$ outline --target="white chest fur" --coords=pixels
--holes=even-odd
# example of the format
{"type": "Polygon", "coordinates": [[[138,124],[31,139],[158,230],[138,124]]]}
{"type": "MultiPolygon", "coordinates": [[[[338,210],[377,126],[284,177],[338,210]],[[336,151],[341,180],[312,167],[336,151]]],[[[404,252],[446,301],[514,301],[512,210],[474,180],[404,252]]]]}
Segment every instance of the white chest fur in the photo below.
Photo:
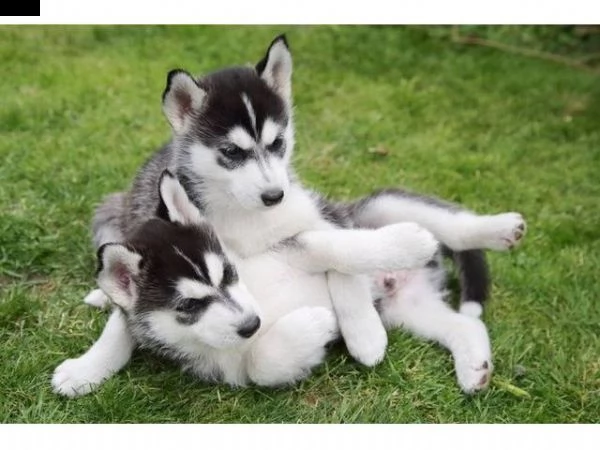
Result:
{"type": "Polygon", "coordinates": [[[294,310],[306,306],[319,306],[332,307],[325,273],[315,273],[311,274],[291,266],[287,263],[282,253],[265,252],[265,253],[245,259],[241,259],[236,262],[241,278],[255,298],[260,308],[265,329],[277,319],[294,310]]]}
{"type": "Polygon", "coordinates": [[[313,199],[308,192],[293,184],[287,193],[283,202],[274,208],[257,211],[253,211],[234,209],[220,210],[214,213],[208,212],[210,222],[218,231],[219,236],[227,247],[238,256],[245,258],[258,255],[265,252],[278,243],[303,231],[333,228],[331,224],[323,220],[313,199]]]}

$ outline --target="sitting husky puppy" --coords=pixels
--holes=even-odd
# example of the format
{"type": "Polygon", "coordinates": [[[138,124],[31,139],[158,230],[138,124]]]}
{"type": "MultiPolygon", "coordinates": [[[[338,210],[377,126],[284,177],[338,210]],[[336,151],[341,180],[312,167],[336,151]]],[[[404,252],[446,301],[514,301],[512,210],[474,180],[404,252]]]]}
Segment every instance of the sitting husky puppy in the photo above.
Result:
{"type": "MultiPolygon", "coordinates": [[[[233,385],[245,385],[250,381],[259,385],[270,386],[293,383],[305,377],[324,359],[327,344],[339,337],[339,329],[324,278],[315,274],[329,270],[336,270],[349,274],[405,268],[407,264],[406,228],[414,226],[408,223],[391,225],[375,230],[338,230],[307,232],[298,237],[304,244],[300,253],[294,246],[282,246],[256,258],[240,258],[226,249],[211,226],[191,202],[179,182],[166,171],[160,180],[158,217],[145,222],[126,243],[105,243],[98,251],[99,266],[98,283],[100,289],[93,294],[96,302],[105,294],[124,316],[136,344],[157,352],[177,362],[203,380],[224,382],[233,385]]],[[[435,259],[427,268],[397,272],[379,273],[372,279],[373,297],[385,325],[396,326],[398,310],[411,310],[411,302],[425,302],[432,321],[442,317],[446,327],[453,322],[452,330],[445,331],[443,343],[454,353],[461,385],[468,391],[472,386],[483,387],[489,380],[487,366],[470,373],[460,365],[476,362],[490,365],[490,352],[486,329],[480,320],[454,312],[442,302],[443,272],[435,259]],[[462,379],[465,375],[479,377],[478,381],[462,379]]]]}
{"type": "MultiPolygon", "coordinates": [[[[453,257],[461,275],[461,312],[478,318],[489,290],[489,279],[483,249],[507,250],[517,244],[525,233],[525,223],[518,213],[479,216],[454,205],[398,190],[382,191],[351,204],[334,204],[305,188],[296,178],[291,163],[294,141],[291,88],[292,60],[285,38],[279,37],[273,41],[265,56],[255,68],[237,67],[221,70],[196,79],[185,71],[175,70],[169,74],[163,98],[163,110],[173,130],[173,139],[140,169],[130,191],[109,196],[97,210],[93,222],[95,247],[108,243],[128,241],[139,226],[155,213],[159,203],[157,185],[164,170],[168,168],[182,184],[191,201],[214,228],[230,253],[241,259],[255,259],[262,262],[261,269],[244,278],[249,285],[254,281],[264,283],[267,273],[280,282],[293,280],[297,289],[290,293],[303,301],[311,301],[312,288],[302,283],[308,272],[329,268],[315,257],[311,262],[316,266],[302,268],[302,254],[308,247],[344,249],[354,244],[354,239],[341,239],[335,246],[328,233],[340,228],[377,228],[401,222],[416,222],[405,227],[401,247],[407,254],[406,269],[425,265],[432,257],[441,241],[445,253],[453,257]],[[273,251],[286,246],[284,266],[280,255],[275,259],[273,251]]],[[[491,364],[487,334],[483,339],[478,327],[465,326],[465,333],[472,335],[456,344],[454,337],[464,320],[448,312],[434,283],[424,276],[409,277],[412,285],[397,293],[414,298],[382,312],[383,324],[372,302],[368,281],[364,276],[345,272],[343,265],[318,277],[329,294],[342,336],[351,355],[364,364],[373,366],[383,358],[388,340],[384,326],[400,326],[453,348],[459,381],[465,391],[478,390],[484,373],[489,378],[491,364]]],[[[53,383],[56,391],[69,395],[90,392],[84,386],[96,386],[124,366],[130,357],[133,346],[127,326],[120,315],[113,313],[100,339],[88,353],[57,367],[53,383]]],[[[385,248],[377,246],[363,253],[363,257],[377,257],[385,248]]],[[[268,283],[271,289],[277,289],[277,283],[268,283]]],[[[347,264],[352,264],[351,258],[343,258],[347,264]]]]}

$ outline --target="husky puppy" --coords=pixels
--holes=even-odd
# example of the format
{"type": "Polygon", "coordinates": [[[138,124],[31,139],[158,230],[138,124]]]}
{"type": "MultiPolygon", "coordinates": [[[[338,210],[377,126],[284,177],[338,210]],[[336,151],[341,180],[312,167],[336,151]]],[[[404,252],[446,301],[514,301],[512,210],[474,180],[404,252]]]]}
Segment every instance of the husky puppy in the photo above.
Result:
{"type": "MultiPolygon", "coordinates": [[[[455,260],[461,274],[461,315],[448,311],[435,284],[425,276],[410,276],[412,283],[391,297],[410,297],[399,308],[395,302],[379,316],[371,300],[368,279],[342,267],[327,271],[323,287],[329,294],[342,336],[352,356],[364,364],[373,365],[382,359],[388,341],[383,325],[400,326],[450,347],[454,355],[459,382],[466,392],[482,388],[481,381],[491,373],[491,358],[487,336],[481,337],[481,325],[464,327],[463,319],[468,316],[477,321],[489,290],[489,277],[482,249],[507,250],[516,245],[525,233],[525,222],[519,213],[478,216],[455,205],[400,190],[381,191],[351,204],[334,204],[302,186],[295,176],[290,162],[294,145],[291,87],[292,59],[285,37],[280,36],[273,41],[264,57],[255,68],[237,67],[220,70],[196,79],[182,69],[170,72],[163,98],[163,110],[173,130],[173,138],[140,169],[130,192],[110,195],[97,210],[93,222],[94,243],[97,248],[108,242],[125,242],[155,211],[160,202],[156,187],[163,171],[168,168],[182,184],[191,201],[214,228],[223,244],[239,258],[256,258],[264,262],[261,269],[245,278],[247,283],[265,280],[264,274],[273,273],[273,279],[289,281],[319,267],[297,268],[307,247],[333,246],[325,232],[341,228],[378,228],[407,221],[402,241],[406,257],[404,269],[421,267],[431,260],[440,240],[444,252],[455,260]],[[273,249],[286,247],[287,270],[271,267],[273,249]]],[[[79,389],[81,384],[95,386],[122,367],[131,356],[132,342],[124,320],[113,313],[100,339],[88,353],[56,369],[54,386],[57,391],[68,394],[79,389]],[[55,381],[66,377],[70,381],[64,385],[55,381]]],[[[300,284],[294,294],[309,302],[312,291],[300,284]]],[[[352,239],[342,239],[339,248],[352,245],[352,239]]],[[[365,258],[384,250],[378,245],[365,258]]],[[[400,273],[399,284],[406,277],[400,273]]],[[[269,284],[275,290],[277,281],[269,284]]]]}
{"type": "MultiPolygon", "coordinates": [[[[307,376],[312,368],[323,361],[327,344],[338,337],[339,329],[323,276],[316,274],[330,270],[340,270],[349,274],[398,268],[406,266],[405,229],[412,224],[394,224],[375,230],[331,230],[302,233],[303,246],[302,253],[292,246],[281,246],[259,257],[239,258],[221,243],[215,230],[192,203],[178,181],[166,171],[160,181],[160,203],[157,216],[142,224],[125,243],[102,244],[98,252],[99,267],[98,282],[100,289],[93,294],[96,302],[105,294],[118,309],[114,314],[124,315],[135,343],[166,356],[204,380],[223,382],[236,386],[252,382],[266,387],[292,383],[307,376]]],[[[391,301],[395,293],[388,285],[380,294],[391,301]]],[[[380,310],[388,312],[387,303],[380,303],[380,310]]],[[[479,325],[484,342],[486,338],[485,328],[479,325]]],[[[437,269],[421,269],[434,273],[437,269]]],[[[465,317],[465,322],[476,321],[465,317]]]]}
{"type": "MultiPolygon", "coordinates": [[[[396,315],[415,301],[428,301],[427,294],[442,298],[443,272],[435,259],[427,268],[392,272],[381,272],[383,268],[392,269],[406,266],[405,235],[410,223],[394,224],[374,230],[335,230],[302,232],[299,238],[303,243],[301,252],[294,246],[279,246],[257,257],[239,258],[221,243],[215,230],[192,203],[177,179],[165,171],[160,181],[158,216],[142,224],[125,243],[107,243],[99,248],[98,290],[93,292],[93,301],[108,301],[117,307],[112,316],[125,322],[135,344],[148,348],[173,360],[203,380],[221,382],[236,386],[250,382],[266,386],[289,384],[304,378],[324,359],[327,344],[339,337],[339,327],[322,272],[335,270],[350,274],[371,273],[372,297],[385,324],[391,327],[398,325],[396,315]]],[[[455,353],[460,375],[465,374],[461,359],[474,350],[482,351],[471,355],[489,363],[489,344],[485,327],[479,319],[458,314],[440,302],[432,302],[429,308],[432,320],[438,312],[456,320],[455,331],[446,334],[448,348],[455,353]]],[[[476,381],[481,388],[490,380],[485,367],[473,373],[479,380],[459,380],[466,388],[476,381]]],[[[62,388],[68,387],[67,369],[55,374],[55,382],[62,388]]],[[[114,357],[118,349],[108,349],[104,357],[114,357]]]]}

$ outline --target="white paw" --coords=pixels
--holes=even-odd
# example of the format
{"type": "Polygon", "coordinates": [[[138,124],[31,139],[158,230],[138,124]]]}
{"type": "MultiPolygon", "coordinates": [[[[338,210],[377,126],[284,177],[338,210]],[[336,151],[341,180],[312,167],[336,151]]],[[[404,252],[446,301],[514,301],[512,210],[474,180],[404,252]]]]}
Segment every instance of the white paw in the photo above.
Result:
{"type": "Polygon", "coordinates": [[[352,357],[362,364],[370,367],[374,366],[383,360],[388,341],[387,334],[382,322],[378,315],[372,318],[366,318],[362,316],[354,318],[345,318],[342,330],[342,334],[347,348],[352,357]]]}
{"type": "Polygon", "coordinates": [[[106,379],[110,376],[110,374],[94,365],[89,362],[85,357],[74,359],[67,359],[56,368],[53,375],[51,383],[55,393],[69,397],[75,397],[87,394],[94,390],[106,379]]]}
{"type": "Polygon", "coordinates": [[[461,316],[464,318],[460,322],[461,335],[453,340],[452,351],[454,357],[456,374],[460,386],[464,392],[470,394],[485,389],[489,384],[493,369],[490,344],[486,327],[481,320],[465,316],[461,316]]]}
{"type": "Polygon", "coordinates": [[[440,244],[430,231],[415,223],[408,222],[389,225],[381,228],[377,230],[381,237],[377,246],[373,250],[379,254],[387,264],[382,270],[401,270],[406,269],[421,268],[431,261],[439,250],[440,244]]]}
{"type": "Polygon", "coordinates": [[[482,217],[483,222],[481,226],[481,234],[482,248],[487,248],[502,251],[511,249],[518,245],[526,233],[526,223],[521,214],[512,212],[495,215],[482,217]]]}
{"type": "Polygon", "coordinates": [[[110,305],[110,301],[107,295],[100,289],[94,289],[85,297],[83,301],[88,305],[103,309],[108,307],[110,305]]]}

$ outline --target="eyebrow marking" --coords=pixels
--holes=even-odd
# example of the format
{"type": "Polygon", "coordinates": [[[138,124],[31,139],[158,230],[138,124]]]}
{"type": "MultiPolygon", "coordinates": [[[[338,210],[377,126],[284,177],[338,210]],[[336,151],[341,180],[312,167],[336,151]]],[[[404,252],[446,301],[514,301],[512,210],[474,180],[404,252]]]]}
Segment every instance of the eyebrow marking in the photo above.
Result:
{"type": "Polygon", "coordinates": [[[243,127],[239,126],[234,126],[229,132],[227,136],[230,141],[237,146],[242,149],[247,150],[251,150],[255,146],[256,142],[248,133],[243,127]]]}
{"type": "Polygon", "coordinates": [[[223,261],[219,256],[214,253],[206,253],[204,256],[209,275],[210,280],[213,286],[220,286],[221,282],[223,278],[223,274],[224,270],[223,261]]]}
{"type": "Polygon", "coordinates": [[[256,116],[254,110],[250,101],[246,93],[242,93],[241,96],[243,102],[246,107],[251,123],[253,131],[255,136],[258,136],[256,124],[256,116]]]}
{"type": "Polygon", "coordinates": [[[176,288],[178,292],[182,298],[190,298],[201,299],[208,296],[217,294],[217,291],[213,287],[205,285],[198,281],[186,278],[182,278],[177,281],[176,288]]]}
{"type": "Polygon", "coordinates": [[[270,118],[266,118],[262,127],[261,140],[264,145],[268,145],[272,144],[279,134],[280,130],[280,126],[274,121],[270,118]]]}

